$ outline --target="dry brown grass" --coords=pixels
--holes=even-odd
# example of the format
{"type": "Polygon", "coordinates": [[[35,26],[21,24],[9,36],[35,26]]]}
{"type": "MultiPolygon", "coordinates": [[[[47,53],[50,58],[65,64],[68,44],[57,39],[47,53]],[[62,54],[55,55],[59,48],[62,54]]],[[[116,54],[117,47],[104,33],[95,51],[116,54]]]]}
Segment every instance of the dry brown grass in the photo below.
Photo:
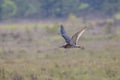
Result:
{"type": "MultiPolygon", "coordinates": [[[[59,34],[59,24],[61,23],[47,23],[45,24],[41,23],[21,24],[17,23],[13,24],[14,23],[7,25],[8,24],[3,24],[0,26],[1,30],[0,35],[0,79],[3,80],[119,80],[120,78],[120,48],[119,49],[120,43],[120,39],[118,36],[114,37],[109,37],[100,31],[93,31],[96,30],[100,30],[99,27],[89,27],[88,29],[85,33],[80,40],[79,44],[85,46],[85,50],[77,49],[63,49],[58,47],[64,44],[64,40],[62,38],[59,34]],[[53,27],[48,29],[49,25],[51,26],[55,26],[58,28],[53,28],[53,27]],[[54,33],[52,32],[50,31],[54,31],[54,33]]],[[[79,21],[77,23],[72,20],[72,22],[68,21],[69,22],[61,22],[64,24],[67,31],[70,36],[77,30],[82,28],[81,24],[82,26],[87,25],[89,26],[89,22],[88,24],[78,23],[79,21]]],[[[93,23],[96,24],[98,23],[93,23]]]]}

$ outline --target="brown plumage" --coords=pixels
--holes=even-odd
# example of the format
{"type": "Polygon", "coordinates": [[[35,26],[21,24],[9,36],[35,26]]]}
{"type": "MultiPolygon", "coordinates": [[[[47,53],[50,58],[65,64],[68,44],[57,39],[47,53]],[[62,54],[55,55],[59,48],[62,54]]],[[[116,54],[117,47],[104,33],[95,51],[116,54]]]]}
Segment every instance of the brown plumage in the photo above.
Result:
{"type": "Polygon", "coordinates": [[[71,37],[73,38],[69,38],[64,29],[63,25],[61,25],[60,28],[60,32],[62,37],[65,39],[66,43],[66,44],[60,47],[65,48],[79,48],[84,49],[84,47],[77,45],[77,43],[79,39],[85,31],[86,29],[86,27],[85,27],[77,32],[71,37]]]}

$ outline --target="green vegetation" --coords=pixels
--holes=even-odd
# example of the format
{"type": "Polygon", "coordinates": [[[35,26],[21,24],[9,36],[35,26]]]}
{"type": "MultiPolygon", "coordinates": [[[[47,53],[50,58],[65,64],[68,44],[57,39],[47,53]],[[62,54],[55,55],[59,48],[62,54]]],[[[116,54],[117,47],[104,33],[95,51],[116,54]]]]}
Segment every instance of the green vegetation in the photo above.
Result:
{"type": "Polygon", "coordinates": [[[51,25],[50,27],[50,25],[45,27],[47,32],[50,33],[54,33],[54,34],[58,32],[59,29],[59,25],[57,24],[53,25],[51,25]]]}
{"type": "Polygon", "coordinates": [[[120,12],[119,12],[114,15],[115,19],[120,20],[120,12]]]}
{"type": "Polygon", "coordinates": [[[85,3],[82,3],[79,7],[80,10],[85,9],[89,7],[89,5],[85,3]]]}
{"type": "MultiPolygon", "coordinates": [[[[105,36],[109,36],[108,34],[104,34],[104,29],[102,33],[90,33],[96,31],[98,28],[100,32],[99,27],[89,27],[89,23],[87,24],[88,28],[84,35],[80,40],[79,44],[84,45],[85,49],[86,50],[76,49],[67,49],[57,48],[63,44],[64,44],[64,40],[60,36],[57,31],[59,31],[59,23],[39,23],[30,22],[29,24],[19,23],[5,24],[1,24],[0,27],[1,30],[0,35],[0,79],[3,80],[119,80],[120,78],[120,53],[119,55],[120,49],[119,50],[120,43],[120,37],[112,35],[111,34],[111,38],[105,38],[105,36]]],[[[64,24],[68,31],[68,34],[73,34],[74,32],[83,27],[81,26],[82,24],[84,28],[84,24],[81,23],[77,24],[77,23],[79,19],[78,18],[76,24],[73,19],[71,22],[71,20],[64,22],[64,24]]],[[[114,26],[107,22],[102,26],[114,26]]],[[[100,22],[93,23],[96,25],[100,24],[100,22]]],[[[120,29],[118,26],[118,30],[120,29]]]]}
{"type": "Polygon", "coordinates": [[[0,80],[120,80],[120,0],[0,0],[0,80]],[[60,35],[59,29],[60,23],[64,25],[68,35],[71,36],[77,31],[82,28],[87,26],[87,30],[80,39],[80,42],[77,43],[85,47],[85,50],[77,49],[63,49],[58,47],[64,44],[64,39],[60,35]]]}
{"type": "Polygon", "coordinates": [[[87,0],[56,0],[0,0],[0,20],[12,20],[17,18],[18,19],[36,19],[57,18],[61,18],[65,19],[66,18],[71,14],[73,14],[78,17],[81,16],[83,17],[87,15],[91,15],[98,14],[106,16],[113,16],[119,12],[120,10],[120,6],[119,8],[120,2],[120,0],[91,0],[93,1],[87,0]]]}
{"type": "Polygon", "coordinates": [[[17,8],[16,10],[17,7],[13,1],[9,0],[4,0],[3,3],[5,3],[0,6],[2,6],[2,10],[1,14],[2,12],[2,17],[3,19],[7,19],[11,18],[11,17],[16,15],[17,8]]]}

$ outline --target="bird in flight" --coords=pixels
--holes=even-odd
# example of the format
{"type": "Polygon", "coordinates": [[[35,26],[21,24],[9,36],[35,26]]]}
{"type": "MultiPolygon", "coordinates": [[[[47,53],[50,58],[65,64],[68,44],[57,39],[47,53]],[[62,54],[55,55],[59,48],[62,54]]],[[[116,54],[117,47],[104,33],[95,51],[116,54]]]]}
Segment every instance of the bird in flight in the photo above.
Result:
{"type": "Polygon", "coordinates": [[[77,32],[72,36],[72,38],[69,37],[66,32],[63,26],[64,25],[60,25],[60,31],[61,35],[65,40],[66,44],[65,42],[65,45],[61,46],[61,48],[79,48],[84,49],[84,47],[82,46],[77,45],[77,43],[82,34],[84,33],[87,27],[85,27],[77,32]]]}

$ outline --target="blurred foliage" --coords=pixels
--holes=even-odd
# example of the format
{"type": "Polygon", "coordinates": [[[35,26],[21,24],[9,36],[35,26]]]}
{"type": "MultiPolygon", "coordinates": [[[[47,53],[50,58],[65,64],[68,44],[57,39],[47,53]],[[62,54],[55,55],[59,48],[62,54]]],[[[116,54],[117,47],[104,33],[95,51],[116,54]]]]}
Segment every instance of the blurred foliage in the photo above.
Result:
{"type": "Polygon", "coordinates": [[[50,34],[51,33],[52,34],[53,33],[57,33],[59,29],[57,28],[59,28],[59,24],[54,24],[56,25],[48,26],[45,27],[46,31],[50,34]]]}
{"type": "Polygon", "coordinates": [[[70,14],[74,14],[76,16],[82,16],[80,15],[84,16],[92,14],[95,12],[95,13],[102,14],[109,16],[113,15],[120,11],[120,0],[91,0],[93,1],[89,0],[0,0],[0,18],[1,20],[8,19],[25,18],[29,19],[30,18],[40,18],[38,19],[43,18],[41,19],[46,18],[67,18],[70,14]]]}
{"type": "Polygon", "coordinates": [[[68,20],[76,20],[77,18],[74,14],[70,14],[68,18],[70,19],[68,20]]]}
{"type": "Polygon", "coordinates": [[[120,20],[120,12],[119,12],[115,14],[114,17],[115,19],[120,20]]]}
{"type": "MultiPolygon", "coordinates": [[[[99,34],[95,35],[90,33],[96,30],[95,29],[91,28],[89,23],[85,25],[89,27],[88,28],[84,35],[85,38],[82,37],[80,41],[81,45],[85,44],[84,45],[86,49],[85,50],[77,49],[67,49],[58,48],[64,41],[60,35],[55,34],[56,33],[58,32],[59,25],[58,23],[54,24],[38,23],[39,24],[33,23],[26,24],[17,23],[13,24],[8,24],[0,25],[0,27],[4,28],[4,30],[0,32],[0,80],[119,80],[120,78],[120,48],[119,49],[120,43],[120,35],[116,36],[110,36],[108,39],[103,37],[106,35],[103,35],[99,34]],[[47,27],[44,26],[48,26],[48,33],[44,32],[47,28],[47,27]],[[29,42],[29,38],[32,38],[32,41],[29,42]],[[4,47],[4,52],[2,48],[2,47],[4,47]],[[16,28],[17,29],[13,29],[12,27],[16,28]],[[37,31],[34,29],[38,28],[37,31]],[[55,32],[54,34],[54,35],[51,33],[55,32]],[[15,38],[16,35],[20,35],[16,37],[15,38]]],[[[80,28],[78,22],[72,24],[72,21],[68,23],[64,23],[64,25],[70,24],[78,26],[75,30],[79,29],[80,28]]],[[[112,22],[114,21],[110,20],[103,26],[110,26],[114,23],[112,22]]],[[[74,27],[66,27],[69,31],[70,33],[74,32],[74,27]]],[[[118,27],[119,31],[120,27],[118,27]]]]}
{"type": "Polygon", "coordinates": [[[106,14],[111,15],[115,14],[115,13],[120,11],[120,5],[119,7],[120,3],[120,0],[104,0],[104,2],[102,8],[102,9],[106,14]]]}
{"type": "Polygon", "coordinates": [[[17,11],[16,7],[17,8],[15,3],[13,1],[9,0],[4,0],[3,3],[5,3],[1,5],[2,9],[2,13],[1,11],[2,15],[2,18],[4,19],[8,18],[6,19],[10,18],[16,14],[16,9],[17,11]]]}
{"type": "Polygon", "coordinates": [[[89,7],[90,6],[86,3],[82,3],[79,7],[80,10],[84,9],[89,7]]]}
{"type": "Polygon", "coordinates": [[[106,23],[104,27],[105,29],[105,33],[108,34],[112,34],[113,33],[112,29],[113,21],[111,19],[110,21],[106,23]]]}

